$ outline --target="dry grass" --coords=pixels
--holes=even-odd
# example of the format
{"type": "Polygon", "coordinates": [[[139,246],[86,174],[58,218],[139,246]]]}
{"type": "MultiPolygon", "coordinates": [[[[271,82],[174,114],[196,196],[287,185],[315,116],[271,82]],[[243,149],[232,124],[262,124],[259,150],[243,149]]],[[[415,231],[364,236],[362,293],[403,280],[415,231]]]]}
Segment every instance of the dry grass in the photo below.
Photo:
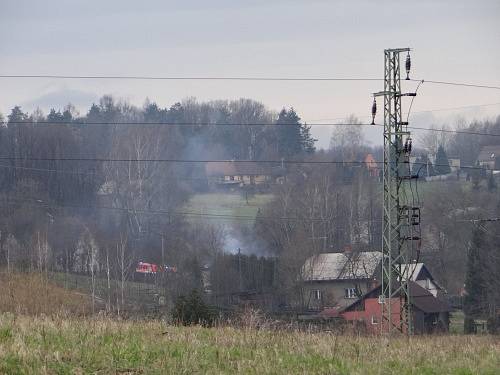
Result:
{"type": "Polygon", "coordinates": [[[28,274],[0,272],[0,312],[12,312],[30,315],[38,315],[43,314],[50,315],[54,314],[63,315],[85,315],[91,311],[91,298],[87,295],[67,290],[52,283],[42,274],[36,273],[26,273],[28,274]]]}
{"type": "Polygon", "coordinates": [[[0,316],[0,373],[65,374],[95,373],[202,374],[240,373],[253,374],[498,374],[500,367],[500,343],[498,337],[486,336],[450,336],[416,337],[409,340],[402,338],[393,340],[389,344],[376,337],[337,336],[327,333],[315,334],[251,329],[186,327],[167,326],[160,321],[120,321],[105,319],[73,319],[18,316],[4,314],[0,316]]]}
{"type": "Polygon", "coordinates": [[[40,275],[32,274],[0,275],[0,374],[139,374],[230,374],[234,373],[257,374],[494,374],[500,374],[500,338],[492,336],[470,336],[450,335],[394,339],[389,343],[380,338],[326,333],[311,333],[288,330],[273,330],[258,311],[245,310],[234,323],[240,327],[223,326],[215,328],[169,326],[160,321],[132,321],[114,320],[102,317],[83,317],[90,309],[90,298],[53,285],[40,275]]]}

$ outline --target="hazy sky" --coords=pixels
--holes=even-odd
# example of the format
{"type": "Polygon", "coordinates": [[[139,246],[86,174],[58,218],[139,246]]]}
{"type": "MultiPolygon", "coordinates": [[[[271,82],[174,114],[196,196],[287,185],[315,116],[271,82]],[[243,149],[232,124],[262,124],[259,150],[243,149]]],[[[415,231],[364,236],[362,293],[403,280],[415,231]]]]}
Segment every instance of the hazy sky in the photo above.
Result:
{"type": "MultiPolygon", "coordinates": [[[[0,74],[123,75],[196,76],[357,77],[383,77],[383,48],[412,47],[413,78],[500,85],[500,0],[394,1],[219,1],[159,1],[0,0],[0,74]]],[[[200,81],[134,81],[22,79],[0,79],[0,110],[5,116],[16,103],[29,111],[38,106],[45,110],[72,102],[83,112],[103,94],[111,94],[141,106],[146,97],[164,107],[192,95],[200,100],[250,98],[260,101],[275,110],[292,105],[307,122],[347,116],[352,113],[361,116],[370,115],[371,93],[382,89],[382,82],[280,82],[200,81]]],[[[500,103],[500,91],[423,84],[412,110],[417,111],[481,104],[500,103]]],[[[413,124],[420,126],[491,117],[500,113],[500,105],[453,111],[444,111],[413,115],[413,124]]],[[[312,133],[320,139],[320,146],[327,146],[330,129],[317,127],[312,133]]],[[[380,131],[371,129],[366,135],[373,143],[381,143],[380,131]]],[[[415,86],[414,82],[405,84],[408,90],[415,86]]]]}

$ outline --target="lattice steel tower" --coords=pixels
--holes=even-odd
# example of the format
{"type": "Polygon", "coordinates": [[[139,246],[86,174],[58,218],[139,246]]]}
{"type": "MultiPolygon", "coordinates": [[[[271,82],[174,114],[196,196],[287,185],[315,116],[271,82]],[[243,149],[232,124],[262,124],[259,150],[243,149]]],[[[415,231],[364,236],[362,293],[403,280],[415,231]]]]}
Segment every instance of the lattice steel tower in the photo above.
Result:
{"type": "Polygon", "coordinates": [[[383,174],[383,213],[382,276],[381,280],[382,290],[379,300],[382,306],[382,317],[381,326],[382,332],[391,334],[395,330],[411,335],[413,332],[410,285],[409,281],[416,265],[418,246],[414,241],[420,241],[420,212],[416,198],[413,194],[412,180],[419,176],[412,176],[409,159],[411,150],[411,140],[408,128],[408,121],[403,121],[402,117],[401,100],[402,96],[415,96],[416,93],[401,94],[400,63],[400,53],[407,53],[406,64],[407,79],[409,79],[410,63],[409,48],[385,49],[384,90],[374,94],[374,101],[372,109],[373,121],[376,113],[376,104],[375,97],[384,96],[384,151],[383,174]]]}

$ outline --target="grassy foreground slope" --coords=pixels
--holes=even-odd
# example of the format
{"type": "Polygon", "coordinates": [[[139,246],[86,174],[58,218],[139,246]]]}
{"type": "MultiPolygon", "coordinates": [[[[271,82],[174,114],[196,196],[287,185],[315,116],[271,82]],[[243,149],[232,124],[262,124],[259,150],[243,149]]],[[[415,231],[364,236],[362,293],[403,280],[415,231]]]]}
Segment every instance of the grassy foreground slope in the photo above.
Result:
{"type": "Polygon", "coordinates": [[[0,270],[0,313],[5,312],[14,312],[22,314],[35,315],[45,314],[83,315],[91,313],[91,298],[86,294],[80,293],[76,291],[72,291],[56,285],[47,278],[45,274],[29,273],[12,273],[8,274],[0,270]]]}
{"type": "Polygon", "coordinates": [[[2,314],[0,318],[0,373],[13,374],[58,374],[89,373],[108,374],[113,373],[144,374],[218,374],[223,373],[274,374],[498,374],[500,367],[500,343],[497,336],[451,336],[417,337],[410,340],[398,339],[382,346],[380,337],[335,336],[327,333],[315,334],[247,329],[184,327],[167,326],[157,321],[116,321],[104,319],[74,319],[40,318],[2,314]]]}

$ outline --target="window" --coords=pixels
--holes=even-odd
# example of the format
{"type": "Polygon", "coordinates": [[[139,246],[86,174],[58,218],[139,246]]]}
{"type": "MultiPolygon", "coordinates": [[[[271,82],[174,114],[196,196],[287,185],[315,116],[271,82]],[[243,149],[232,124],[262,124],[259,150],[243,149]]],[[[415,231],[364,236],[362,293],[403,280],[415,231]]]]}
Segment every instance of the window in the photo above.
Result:
{"type": "Polygon", "coordinates": [[[378,324],[379,323],[379,319],[378,316],[374,315],[372,315],[371,318],[371,324],[374,325],[378,324]]]}
{"type": "Polygon", "coordinates": [[[357,290],[354,286],[354,288],[346,288],[345,291],[345,298],[351,299],[359,297],[358,296],[357,290]]]}
{"type": "Polygon", "coordinates": [[[319,290],[312,290],[312,293],[313,299],[317,300],[321,300],[321,291],[319,290]]]}

